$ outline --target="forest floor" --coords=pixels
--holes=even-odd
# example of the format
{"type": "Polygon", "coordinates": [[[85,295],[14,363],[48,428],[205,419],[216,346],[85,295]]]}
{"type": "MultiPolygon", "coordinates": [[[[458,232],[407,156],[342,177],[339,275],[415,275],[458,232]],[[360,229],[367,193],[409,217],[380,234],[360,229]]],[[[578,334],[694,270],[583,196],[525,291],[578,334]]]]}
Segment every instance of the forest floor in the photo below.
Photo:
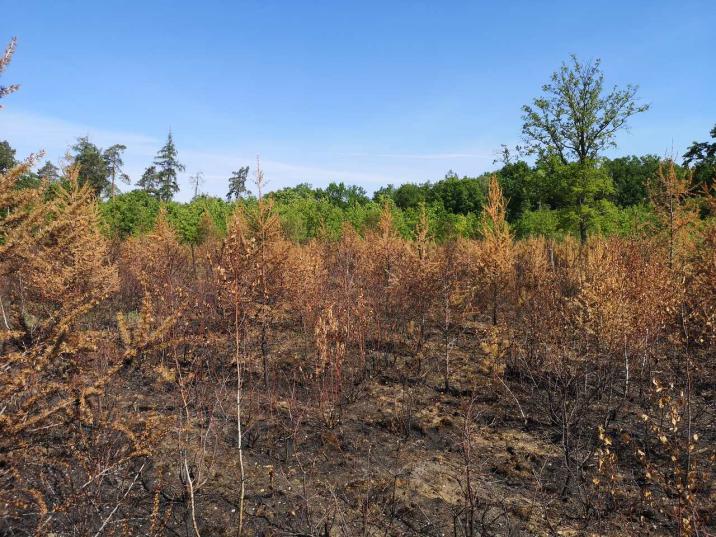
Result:
{"type": "MultiPolygon", "coordinates": [[[[387,352],[367,351],[368,371],[377,371],[352,384],[352,393],[344,393],[339,409],[322,403],[301,379],[308,375],[302,335],[287,329],[273,341],[271,389],[265,390],[259,360],[247,366],[243,410],[244,460],[246,476],[245,525],[249,535],[452,535],[510,536],[525,535],[666,535],[662,517],[647,508],[629,517],[614,513],[604,516],[594,510],[586,517],[585,504],[574,486],[567,487],[559,429],[536,417],[545,413],[534,407],[527,382],[510,381],[506,371],[506,384],[494,380],[478,342],[490,327],[479,325],[460,339],[450,353],[450,389],[445,391],[442,371],[444,351],[438,334],[432,334],[424,350],[419,376],[413,358],[397,349],[387,352]]],[[[197,477],[196,508],[201,514],[202,535],[231,535],[238,522],[240,475],[233,394],[226,393],[212,419],[196,419],[193,426],[203,448],[193,450],[193,464],[203,471],[197,477]]],[[[159,385],[135,394],[134,408],[155,408],[163,388],[159,385]]],[[[166,438],[166,472],[175,472],[177,439],[166,438]]],[[[177,408],[164,408],[164,414],[176,413],[177,408]]]]}

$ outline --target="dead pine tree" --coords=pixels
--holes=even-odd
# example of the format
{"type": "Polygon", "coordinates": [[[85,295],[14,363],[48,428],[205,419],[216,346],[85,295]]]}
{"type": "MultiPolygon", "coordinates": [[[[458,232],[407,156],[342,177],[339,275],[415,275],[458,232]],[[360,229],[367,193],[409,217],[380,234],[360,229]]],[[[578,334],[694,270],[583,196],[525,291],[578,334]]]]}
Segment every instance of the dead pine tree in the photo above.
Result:
{"type": "Polygon", "coordinates": [[[456,344],[463,327],[462,321],[469,303],[461,272],[463,264],[463,247],[459,239],[450,241],[444,245],[439,255],[439,260],[436,267],[435,276],[437,283],[436,302],[439,307],[434,308],[435,321],[440,328],[443,346],[443,387],[446,392],[450,391],[450,381],[451,353],[456,344]]]}
{"type": "Polygon", "coordinates": [[[398,326],[405,315],[405,307],[406,303],[400,293],[402,287],[400,266],[407,254],[407,248],[405,242],[396,231],[391,207],[387,204],[383,206],[376,231],[366,233],[364,244],[370,254],[365,256],[362,263],[358,265],[369,306],[373,312],[375,329],[374,345],[377,351],[387,356],[396,343],[394,335],[398,332],[398,326]]]}
{"type": "Polygon", "coordinates": [[[257,165],[256,180],[259,195],[257,206],[249,208],[238,207],[229,224],[218,269],[225,299],[232,325],[234,353],[234,363],[236,371],[236,408],[237,442],[240,478],[238,536],[243,535],[244,522],[246,479],[244,462],[242,412],[244,380],[244,372],[248,355],[248,344],[252,329],[258,331],[264,385],[267,389],[269,384],[268,349],[268,333],[283,285],[282,280],[283,266],[287,252],[287,246],[281,237],[279,220],[273,209],[272,200],[263,196],[264,180],[260,165],[257,165]]]}
{"type": "Polygon", "coordinates": [[[228,297],[229,317],[232,321],[234,352],[234,362],[236,373],[236,407],[237,443],[240,478],[238,535],[241,536],[243,531],[244,503],[246,482],[243,455],[242,401],[243,371],[245,365],[247,330],[247,314],[251,287],[246,282],[248,255],[248,242],[245,234],[246,228],[242,212],[238,209],[230,223],[218,272],[222,279],[223,290],[228,297]]]}
{"type": "Polygon", "coordinates": [[[270,351],[269,332],[282,304],[285,288],[283,275],[289,248],[283,237],[279,218],[274,208],[272,197],[263,196],[265,185],[264,176],[257,157],[256,183],[258,194],[257,203],[253,206],[238,208],[230,224],[224,255],[223,267],[226,273],[233,273],[236,279],[234,285],[241,289],[236,296],[246,320],[256,332],[261,359],[264,385],[269,388],[269,359],[270,351]]]}
{"type": "Polygon", "coordinates": [[[268,388],[269,380],[269,348],[268,333],[278,307],[278,303],[283,293],[282,269],[287,253],[288,248],[282,236],[280,221],[278,215],[274,210],[273,199],[264,196],[265,181],[258,156],[257,159],[256,184],[258,195],[258,202],[255,213],[250,214],[249,222],[257,250],[257,267],[256,275],[258,295],[257,317],[259,322],[260,334],[260,345],[263,368],[264,385],[268,388]]]}
{"type": "Polygon", "coordinates": [[[67,169],[68,183],[60,185],[51,199],[43,186],[17,190],[15,184],[26,164],[0,176],[0,204],[8,209],[0,217],[0,294],[4,299],[2,329],[4,380],[0,387],[0,399],[5,402],[0,418],[0,465],[5,469],[0,477],[0,520],[13,533],[45,535],[79,529],[90,534],[90,528],[107,527],[118,508],[112,509],[100,487],[100,481],[136,477],[131,463],[149,455],[160,428],[129,411],[120,416],[105,409],[112,409],[111,397],[105,393],[123,384],[123,372],[130,370],[138,357],[164,335],[146,333],[141,340],[101,356],[97,351],[104,341],[113,339],[111,332],[87,328],[100,306],[115,292],[118,282],[117,267],[108,262],[108,241],[100,234],[98,210],[90,186],[79,184],[77,168],[67,169]],[[97,513],[109,512],[110,516],[101,520],[97,513]],[[88,483],[78,491],[75,481],[88,483]],[[98,510],[83,508],[95,504],[98,510]]]}
{"type": "Polygon", "coordinates": [[[409,243],[405,262],[400,267],[401,296],[408,325],[407,333],[410,337],[413,356],[416,361],[416,372],[419,377],[422,373],[422,358],[425,341],[427,336],[426,331],[431,309],[435,306],[435,302],[439,285],[438,280],[435,274],[438,266],[435,253],[436,249],[430,234],[427,210],[422,204],[420,210],[419,218],[415,228],[415,239],[409,243]]]}
{"type": "Polygon", "coordinates": [[[677,256],[684,254],[683,249],[688,241],[688,231],[698,218],[698,214],[694,206],[688,204],[692,195],[691,178],[688,174],[680,176],[673,161],[669,160],[659,164],[658,176],[649,184],[649,197],[665,236],[668,250],[669,267],[673,269],[677,256]]]}
{"type": "Polygon", "coordinates": [[[497,177],[492,175],[489,183],[487,203],[483,209],[482,228],[482,270],[489,295],[491,315],[493,325],[498,325],[498,313],[500,302],[504,300],[504,296],[510,287],[514,278],[514,252],[513,237],[506,219],[506,201],[504,197],[497,177]]]}

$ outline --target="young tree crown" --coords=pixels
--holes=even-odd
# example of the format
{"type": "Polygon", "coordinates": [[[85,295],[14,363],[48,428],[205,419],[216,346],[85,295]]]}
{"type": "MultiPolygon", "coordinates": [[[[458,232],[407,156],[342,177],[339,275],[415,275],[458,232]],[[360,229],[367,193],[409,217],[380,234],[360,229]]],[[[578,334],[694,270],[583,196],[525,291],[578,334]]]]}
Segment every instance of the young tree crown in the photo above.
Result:
{"type": "Polygon", "coordinates": [[[618,131],[627,127],[627,121],[631,116],[648,110],[649,104],[638,104],[636,98],[638,86],[629,85],[624,89],[613,87],[609,93],[605,92],[603,75],[600,59],[583,63],[573,54],[570,64],[563,63],[559,70],[553,73],[550,82],[542,87],[544,95],[533,100],[532,105],[523,106],[523,121],[522,132],[528,152],[540,154],[555,154],[565,163],[576,160],[581,163],[596,159],[604,149],[616,146],[615,136],[618,131]]]}

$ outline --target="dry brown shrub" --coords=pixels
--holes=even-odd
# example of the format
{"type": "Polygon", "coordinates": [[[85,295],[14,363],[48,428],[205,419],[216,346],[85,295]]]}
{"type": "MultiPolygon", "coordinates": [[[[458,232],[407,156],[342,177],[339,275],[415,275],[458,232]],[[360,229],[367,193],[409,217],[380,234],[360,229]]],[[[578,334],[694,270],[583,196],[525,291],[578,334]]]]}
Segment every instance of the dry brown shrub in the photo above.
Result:
{"type": "Polygon", "coordinates": [[[407,261],[408,249],[406,242],[399,236],[394,226],[391,207],[384,205],[376,231],[368,231],[362,245],[365,251],[362,256],[362,261],[358,266],[361,284],[365,293],[365,298],[372,312],[374,330],[373,345],[376,351],[393,350],[400,342],[395,337],[405,325],[406,314],[403,283],[400,279],[402,265],[407,261]]]}
{"type": "Polygon", "coordinates": [[[229,310],[239,309],[241,338],[242,343],[255,336],[261,359],[264,385],[268,388],[269,378],[270,332],[277,320],[285,316],[285,296],[287,287],[284,280],[286,261],[289,251],[289,245],[282,235],[279,218],[274,209],[272,198],[261,198],[256,207],[248,209],[238,208],[231,220],[222,254],[219,274],[223,281],[223,285],[229,310]]]}
{"type": "Polygon", "coordinates": [[[324,243],[323,248],[328,278],[323,292],[326,297],[326,304],[332,305],[335,317],[348,335],[346,343],[350,350],[349,355],[350,361],[344,371],[348,377],[356,381],[366,374],[367,341],[372,328],[373,311],[366,297],[365,287],[361,278],[361,271],[367,251],[363,240],[351,225],[345,224],[342,235],[338,243],[324,243]]]}
{"type": "Polygon", "coordinates": [[[482,229],[482,240],[480,244],[479,261],[479,278],[483,303],[488,305],[493,325],[498,325],[498,312],[511,301],[514,287],[514,263],[515,257],[513,236],[506,219],[506,201],[503,196],[502,191],[496,176],[491,176],[489,184],[487,202],[483,210],[482,229]]]}
{"type": "Polygon", "coordinates": [[[427,212],[423,205],[417,226],[415,236],[415,240],[408,244],[401,263],[399,264],[400,300],[405,325],[403,329],[407,337],[410,352],[415,361],[415,371],[418,376],[422,376],[424,347],[428,337],[430,313],[435,306],[439,287],[436,274],[438,268],[437,255],[438,251],[434,242],[429,235],[427,212]]]}
{"type": "Polygon", "coordinates": [[[435,306],[431,312],[431,322],[438,328],[441,338],[441,362],[443,388],[446,392],[451,390],[450,378],[451,374],[451,354],[467,327],[467,322],[474,318],[475,269],[478,265],[477,245],[472,241],[458,239],[444,244],[437,255],[436,269],[434,273],[437,280],[437,288],[435,306]]]}
{"type": "Polygon", "coordinates": [[[690,172],[682,174],[677,171],[675,163],[671,160],[660,163],[657,176],[649,185],[649,195],[651,203],[659,220],[664,238],[663,244],[666,249],[669,266],[677,270],[682,270],[684,261],[692,251],[694,244],[693,238],[694,227],[698,220],[698,206],[695,202],[690,172]]]}
{"type": "Polygon", "coordinates": [[[148,234],[130,238],[123,243],[119,262],[123,279],[122,288],[124,303],[131,308],[137,305],[137,299],[143,295],[143,290],[151,288],[161,303],[156,305],[156,314],[167,315],[171,312],[183,307],[183,302],[191,277],[191,270],[189,250],[179,242],[175,233],[168,221],[166,210],[161,208],[154,229],[148,234]]]}
{"type": "Polygon", "coordinates": [[[140,416],[123,408],[117,398],[106,396],[121,375],[132,367],[136,358],[156,341],[147,334],[140,345],[130,344],[123,352],[105,342],[115,337],[111,330],[89,328],[94,310],[117,288],[117,272],[107,259],[107,244],[99,232],[97,208],[89,186],[79,186],[76,169],[68,169],[68,186],[58,186],[49,196],[44,185],[18,195],[13,192],[16,170],[0,180],[0,199],[12,202],[0,221],[0,234],[5,237],[0,265],[2,277],[3,326],[0,332],[3,342],[5,380],[0,387],[0,398],[4,403],[0,419],[1,498],[0,519],[4,531],[46,534],[71,528],[82,534],[107,525],[118,506],[116,492],[132,495],[147,458],[163,430],[157,415],[140,416]],[[98,506],[98,511],[81,508],[90,504],[98,506]]]}
{"type": "Polygon", "coordinates": [[[325,292],[325,288],[327,284],[327,269],[323,245],[317,241],[312,241],[304,245],[291,245],[286,257],[286,261],[284,279],[286,283],[286,301],[289,310],[300,325],[302,332],[313,337],[313,329],[321,312],[322,306],[328,298],[325,292]]]}

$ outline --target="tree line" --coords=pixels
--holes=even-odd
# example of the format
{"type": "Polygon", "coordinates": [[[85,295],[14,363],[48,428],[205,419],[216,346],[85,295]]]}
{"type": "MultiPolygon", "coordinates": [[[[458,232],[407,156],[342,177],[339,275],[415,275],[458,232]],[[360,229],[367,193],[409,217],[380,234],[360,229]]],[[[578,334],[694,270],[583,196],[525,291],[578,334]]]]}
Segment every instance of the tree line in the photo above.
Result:
{"type": "MultiPolygon", "coordinates": [[[[584,64],[574,56],[557,70],[542,90],[542,95],[523,107],[522,130],[524,145],[511,149],[503,145],[500,168],[477,177],[460,177],[450,170],[442,180],[382,186],[370,198],[362,187],[334,181],[322,189],[303,183],[270,193],[277,203],[287,233],[298,241],[316,237],[321,229],[329,229],[334,235],[346,220],[359,228],[374,224],[384,202],[393,205],[398,220],[414,223],[421,205],[427,206],[434,232],[442,238],[453,235],[472,236],[479,234],[478,221],[488,192],[489,176],[496,175],[507,199],[507,219],[520,237],[538,234],[549,236],[578,235],[583,243],[589,233],[629,234],[643,228],[653,219],[648,191],[663,160],[656,155],[604,157],[605,149],[616,147],[615,137],[632,116],[647,111],[649,107],[637,101],[637,86],[606,90],[599,60],[584,64]],[[525,158],[534,157],[531,164],[525,158]]],[[[223,202],[200,194],[201,173],[191,177],[195,200],[183,207],[170,202],[179,190],[179,174],[185,170],[170,132],[165,143],[135,185],[144,195],[131,190],[118,200],[119,185],[132,183],[124,169],[123,154],[127,147],[121,143],[102,150],[86,137],[79,138],[65,160],[78,167],[80,182],[87,183],[104,203],[103,214],[109,215],[105,228],[121,237],[148,229],[158,211],[157,201],[169,205],[171,215],[196,214],[196,205],[217,207],[223,202]]],[[[699,192],[712,186],[716,174],[716,125],[710,133],[712,141],[693,142],[675,167],[676,174],[689,177],[690,187],[699,192]]],[[[256,203],[248,188],[249,166],[242,166],[227,179],[226,202],[256,203]]],[[[53,182],[63,179],[63,172],[49,160],[35,172],[27,173],[20,184],[33,185],[42,180],[53,182]]],[[[0,144],[0,171],[9,170],[15,163],[15,152],[6,140],[0,144]]],[[[177,216],[175,224],[186,230],[192,225],[177,216]]],[[[212,212],[215,218],[230,212],[227,207],[212,212]]],[[[225,220],[216,224],[225,230],[225,220]]]]}

